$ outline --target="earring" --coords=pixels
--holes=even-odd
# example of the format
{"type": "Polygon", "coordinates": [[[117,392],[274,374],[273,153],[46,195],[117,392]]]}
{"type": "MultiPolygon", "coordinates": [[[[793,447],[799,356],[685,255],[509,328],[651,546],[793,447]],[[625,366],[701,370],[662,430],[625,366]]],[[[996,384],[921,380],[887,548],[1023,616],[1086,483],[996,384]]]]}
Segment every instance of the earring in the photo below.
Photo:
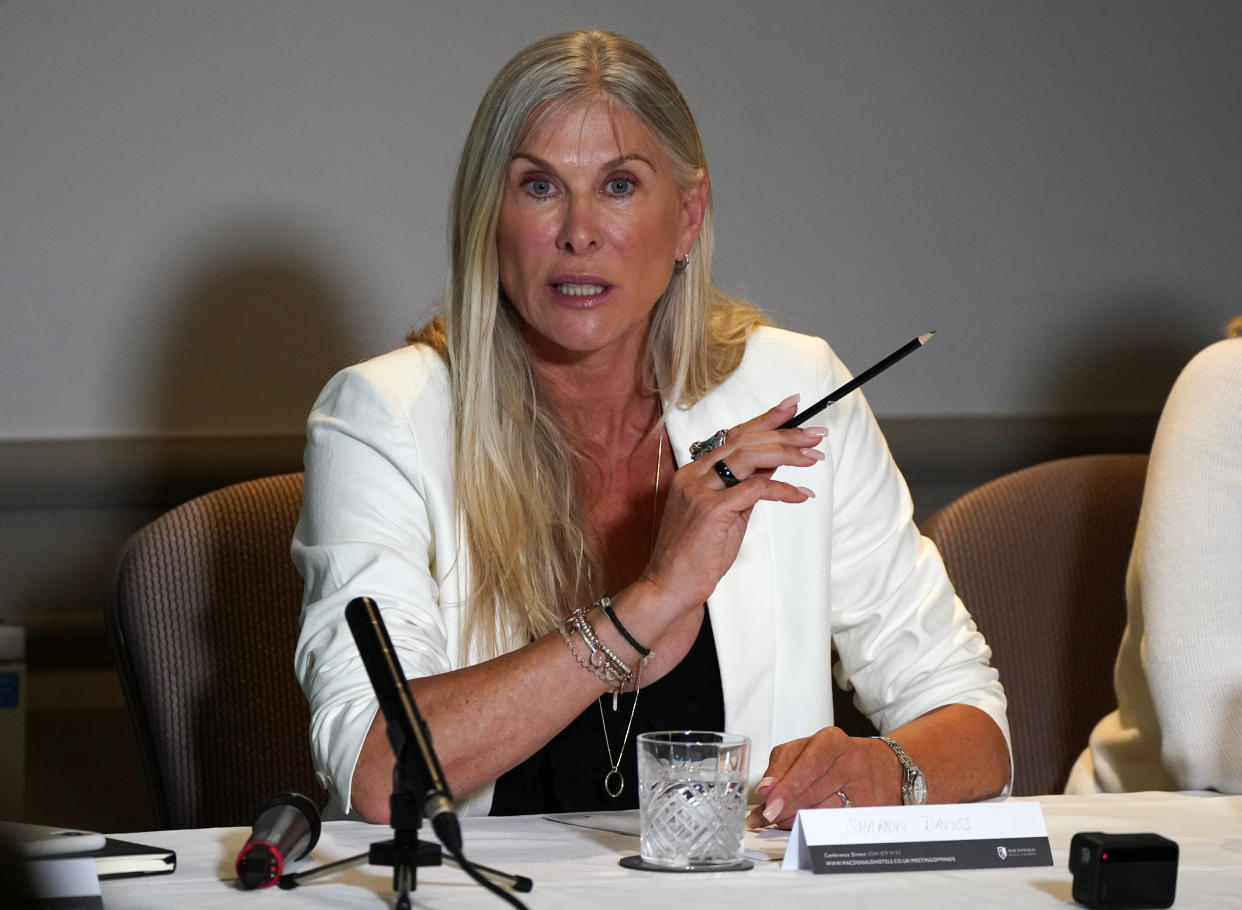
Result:
{"type": "Polygon", "coordinates": [[[679,260],[675,260],[674,265],[674,272],[678,274],[683,273],[691,262],[691,255],[688,251],[684,258],[679,260]]]}

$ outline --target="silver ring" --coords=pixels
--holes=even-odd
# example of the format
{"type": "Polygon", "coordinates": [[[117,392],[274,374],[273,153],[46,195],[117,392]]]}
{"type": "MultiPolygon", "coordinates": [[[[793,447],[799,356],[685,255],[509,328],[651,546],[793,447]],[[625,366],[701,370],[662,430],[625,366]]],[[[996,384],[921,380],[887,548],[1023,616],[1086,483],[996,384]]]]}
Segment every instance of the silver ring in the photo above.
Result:
{"type": "Polygon", "coordinates": [[[722,429],[706,440],[692,443],[689,448],[689,452],[692,460],[696,460],[726,443],[728,434],[728,429],[722,429]]]}
{"type": "Polygon", "coordinates": [[[723,460],[717,460],[713,466],[715,471],[724,483],[726,488],[730,488],[741,482],[732,472],[723,460]]]}
{"type": "Polygon", "coordinates": [[[834,793],[840,800],[843,808],[851,808],[852,802],[843,790],[839,790],[834,793]]]}

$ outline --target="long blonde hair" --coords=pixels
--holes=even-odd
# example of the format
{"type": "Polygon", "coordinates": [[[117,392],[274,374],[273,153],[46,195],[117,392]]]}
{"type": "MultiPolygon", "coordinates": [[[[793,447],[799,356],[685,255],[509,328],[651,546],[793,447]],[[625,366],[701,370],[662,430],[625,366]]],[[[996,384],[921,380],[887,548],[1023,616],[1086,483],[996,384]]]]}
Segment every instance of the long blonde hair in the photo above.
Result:
{"type": "MultiPolygon", "coordinates": [[[[514,152],[534,123],[551,107],[595,100],[621,104],[640,119],[670,156],[683,191],[707,178],[706,160],[693,116],[668,72],[643,48],[621,36],[601,31],[583,31],[546,37],[518,53],[495,77],[479,105],[460,158],[450,209],[451,275],[441,316],[411,335],[410,341],[431,345],[446,359],[450,374],[454,421],[457,500],[467,548],[472,585],[464,622],[463,655],[494,656],[550,631],[576,600],[588,596],[586,577],[595,560],[586,543],[578,494],[579,460],[532,369],[516,312],[500,290],[495,233],[503,185],[514,152]]],[[[725,379],[739,364],[749,335],[767,320],[756,308],[723,294],[712,282],[713,224],[709,191],[703,225],[688,267],[675,275],[654,308],[647,346],[651,385],[670,406],[688,407],[725,379]]]]}

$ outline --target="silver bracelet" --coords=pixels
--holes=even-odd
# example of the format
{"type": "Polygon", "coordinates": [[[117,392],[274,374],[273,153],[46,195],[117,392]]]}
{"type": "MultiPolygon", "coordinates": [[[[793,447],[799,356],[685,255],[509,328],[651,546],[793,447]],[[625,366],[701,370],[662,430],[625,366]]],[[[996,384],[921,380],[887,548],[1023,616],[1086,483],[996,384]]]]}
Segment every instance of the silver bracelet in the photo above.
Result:
{"type": "Polygon", "coordinates": [[[589,660],[593,665],[606,669],[621,679],[622,684],[629,684],[633,678],[633,671],[605,644],[601,641],[587,618],[587,610],[579,608],[569,617],[591,653],[589,660]]]}
{"type": "Polygon", "coordinates": [[[608,681],[587,662],[576,649],[573,644],[571,631],[564,622],[556,627],[575,660],[585,669],[605,681],[608,681]]]}
{"type": "Polygon", "coordinates": [[[565,621],[558,626],[558,630],[574,658],[579,664],[613,689],[614,701],[618,692],[633,681],[633,674],[629,667],[599,640],[585,615],[585,610],[578,608],[565,621]],[[590,652],[589,657],[584,658],[574,646],[573,639],[574,632],[578,634],[583,640],[590,652]]]}

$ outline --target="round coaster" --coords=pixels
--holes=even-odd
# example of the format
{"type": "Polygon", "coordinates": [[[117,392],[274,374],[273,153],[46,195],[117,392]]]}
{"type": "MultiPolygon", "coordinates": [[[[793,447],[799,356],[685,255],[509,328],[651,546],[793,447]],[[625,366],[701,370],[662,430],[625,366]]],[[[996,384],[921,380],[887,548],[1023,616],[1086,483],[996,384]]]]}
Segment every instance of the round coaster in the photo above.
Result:
{"type": "Polygon", "coordinates": [[[717,866],[687,867],[670,867],[651,864],[643,860],[639,854],[621,858],[618,864],[628,869],[655,872],[678,873],[695,873],[745,871],[753,868],[752,860],[742,859],[733,864],[717,866]]]}

